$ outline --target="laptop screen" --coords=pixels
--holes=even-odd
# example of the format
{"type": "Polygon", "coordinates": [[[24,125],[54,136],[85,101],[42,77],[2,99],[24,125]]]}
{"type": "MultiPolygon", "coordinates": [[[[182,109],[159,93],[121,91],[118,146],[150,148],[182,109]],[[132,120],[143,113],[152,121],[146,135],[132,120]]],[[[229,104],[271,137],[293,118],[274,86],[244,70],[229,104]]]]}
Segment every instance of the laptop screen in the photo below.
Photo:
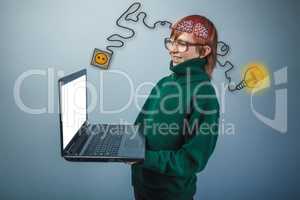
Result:
{"type": "Polygon", "coordinates": [[[87,97],[86,88],[86,74],[84,73],[79,76],[72,79],[67,82],[62,82],[60,90],[60,104],[62,125],[63,145],[63,150],[65,148],[81,127],[87,119],[86,115],[87,111],[86,101],[87,97]]]}

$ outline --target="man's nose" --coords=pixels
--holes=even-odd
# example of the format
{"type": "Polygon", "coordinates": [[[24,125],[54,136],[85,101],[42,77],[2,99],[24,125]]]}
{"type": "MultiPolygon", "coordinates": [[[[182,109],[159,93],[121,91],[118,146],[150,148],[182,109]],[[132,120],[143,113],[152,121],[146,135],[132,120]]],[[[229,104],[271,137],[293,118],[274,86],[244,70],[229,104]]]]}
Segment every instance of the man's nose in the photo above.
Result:
{"type": "Polygon", "coordinates": [[[178,51],[178,49],[176,45],[174,43],[172,46],[171,44],[170,50],[169,48],[170,53],[177,53],[178,51]]]}

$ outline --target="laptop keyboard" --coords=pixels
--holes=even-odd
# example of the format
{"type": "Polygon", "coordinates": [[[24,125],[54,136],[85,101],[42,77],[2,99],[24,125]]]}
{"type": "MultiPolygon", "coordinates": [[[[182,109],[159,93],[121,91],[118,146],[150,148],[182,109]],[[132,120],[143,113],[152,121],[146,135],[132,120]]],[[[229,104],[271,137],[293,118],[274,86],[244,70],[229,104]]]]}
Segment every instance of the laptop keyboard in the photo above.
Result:
{"type": "Polygon", "coordinates": [[[118,151],[121,143],[122,137],[122,135],[116,135],[108,134],[104,136],[103,134],[95,134],[97,135],[93,136],[92,140],[86,150],[85,149],[85,154],[89,155],[106,156],[116,156],[118,155],[118,151]]]}

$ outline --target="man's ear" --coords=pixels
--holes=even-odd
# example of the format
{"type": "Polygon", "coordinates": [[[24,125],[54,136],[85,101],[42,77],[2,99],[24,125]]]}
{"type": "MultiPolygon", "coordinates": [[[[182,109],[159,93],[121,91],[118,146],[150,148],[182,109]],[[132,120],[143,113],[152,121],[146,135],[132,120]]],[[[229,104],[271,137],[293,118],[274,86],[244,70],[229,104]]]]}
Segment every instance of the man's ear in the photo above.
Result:
{"type": "Polygon", "coordinates": [[[210,46],[206,45],[204,46],[202,46],[200,58],[203,58],[209,55],[211,52],[212,51],[210,46]]]}

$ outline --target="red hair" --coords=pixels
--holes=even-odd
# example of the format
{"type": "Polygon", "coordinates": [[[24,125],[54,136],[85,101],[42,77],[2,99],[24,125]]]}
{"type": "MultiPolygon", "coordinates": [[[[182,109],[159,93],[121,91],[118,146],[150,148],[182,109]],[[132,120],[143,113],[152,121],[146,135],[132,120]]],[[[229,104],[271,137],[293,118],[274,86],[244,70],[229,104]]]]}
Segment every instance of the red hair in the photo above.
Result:
{"type": "MultiPolygon", "coordinates": [[[[205,70],[207,74],[208,74],[211,79],[212,75],[212,74],[216,64],[217,56],[217,46],[218,36],[217,31],[214,25],[210,20],[203,16],[197,15],[191,15],[183,18],[179,20],[172,26],[171,37],[174,36],[176,40],[181,34],[185,32],[193,34],[193,38],[197,44],[206,45],[208,45],[211,49],[211,53],[206,57],[207,59],[207,63],[205,66],[205,70]]],[[[203,50],[201,47],[197,47],[198,50],[201,56],[203,50]]]]}

